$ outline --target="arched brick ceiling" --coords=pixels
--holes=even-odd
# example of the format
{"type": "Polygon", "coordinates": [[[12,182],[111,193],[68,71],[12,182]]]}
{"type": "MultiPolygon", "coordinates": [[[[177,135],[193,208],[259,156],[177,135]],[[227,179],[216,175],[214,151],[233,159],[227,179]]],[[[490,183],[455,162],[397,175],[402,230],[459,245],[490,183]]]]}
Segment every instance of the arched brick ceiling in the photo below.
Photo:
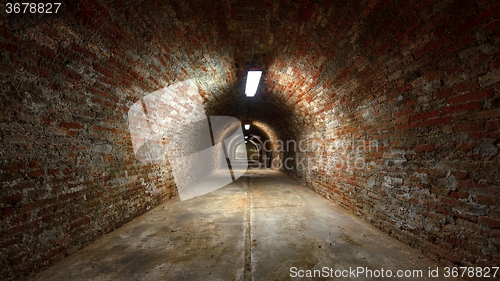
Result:
{"type": "Polygon", "coordinates": [[[75,2],[65,3],[63,12],[50,18],[11,18],[11,29],[14,35],[28,33],[28,38],[21,38],[12,44],[18,49],[28,41],[45,55],[19,65],[23,68],[49,76],[56,72],[75,78],[77,82],[70,85],[59,85],[55,82],[54,88],[65,87],[81,87],[89,92],[101,94],[100,98],[128,106],[126,100],[130,98],[126,93],[137,98],[173,83],[194,77],[200,84],[208,113],[229,115],[248,120],[260,120],[271,124],[274,129],[281,130],[281,135],[288,134],[305,122],[310,110],[313,95],[311,87],[316,85],[325,57],[317,55],[324,50],[332,24],[328,17],[334,13],[345,14],[351,3],[309,3],[253,1],[83,1],[75,2]],[[243,93],[246,69],[251,65],[257,66],[266,71],[259,95],[249,103],[243,93]],[[73,60],[83,60],[87,66],[76,65],[73,60]],[[53,60],[67,60],[68,64],[58,64],[53,60]]]}
{"type": "MultiPolygon", "coordinates": [[[[412,62],[428,49],[439,47],[425,45],[434,37],[441,37],[455,30],[457,25],[471,19],[463,18],[464,13],[473,15],[481,4],[470,1],[455,3],[428,1],[256,1],[85,1],[66,3],[66,11],[45,22],[35,19],[31,20],[32,26],[26,26],[25,21],[14,21],[13,31],[31,30],[28,40],[46,49],[47,68],[62,68],[49,60],[54,57],[66,60],[83,57],[103,85],[86,85],[96,92],[118,81],[118,88],[138,96],[181,80],[195,78],[201,81],[202,95],[209,113],[231,115],[242,119],[259,120],[269,123],[283,135],[296,135],[304,125],[321,126],[322,116],[342,114],[342,108],[352,102],[373,98],[388,91],[403,86],[384,84],[394,70],[412,62]],[[251,65],[261,67],[265,72],[260,92],[250,105],[243,94],[246,70],[251,65]],[[436,14],[435,21],[448,23],[435,26],[432,21],[424,25],[426,15],[436,14]],[[445,11],[461,9],[460,17],[445,11]],[[49,34],[53,41],[48,41],[40,33],[49,34]]],[[[68,62],[67,69],[57,69],[68,75],[76,71],[76,78],[90,71],[73,68],[68,62]]],[[[421,75],[405,68],[405,83],[421,75]]]]}

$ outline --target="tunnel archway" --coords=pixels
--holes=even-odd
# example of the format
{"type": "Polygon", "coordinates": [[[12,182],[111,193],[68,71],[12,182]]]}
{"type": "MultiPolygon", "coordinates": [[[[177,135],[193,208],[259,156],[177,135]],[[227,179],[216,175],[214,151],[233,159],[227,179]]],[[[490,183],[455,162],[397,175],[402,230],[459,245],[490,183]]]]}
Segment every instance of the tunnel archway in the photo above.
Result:
{"type": "MultiPolygon", "coordinates": [[[[177,194],[171,165],[166,161],[143,163],[137,157],[127,113],[138,102],[152,93],[191,79],[196,79],[197,93],[188,100],[172,95],[167,111],[173,115],[171,124],[181,132],[189,131],[183,121],[198,121],[192,107],[196,100],[200,101],[207,116],[229,116],[256,126],[255,136],[270,137],[272,163],[294,158],[294,168],[282,171],[393,236],[435,258],[472,266],[488,261],[499,262],[496,236],[500,220],[497,202],[499,155],[499,62],[500,6],[497,1],[337,1],[248,1],[156,1],[154,8],[149,1],[74,0],[65,2],[59,14],[0,13],[0,42],[2,46],[1,79],[1,149],[0,191],[2,220],[7,236],[0,266],[3,275],[19,279],[31,277],[25,268],[39,269],[50,265],[177,194]],[[257,94],[251,100],[244,95],[245,74],[254,65],[264,72],[257,94]],[[296,141],[295,151],[281,151],[274,145],[278,141],[296,141]],[[377,141],[376,149],[362,149],[377,141]],[[362,161],[364,169],[352,164],[362,161]]],[[[159,143],[176,144],[166,137],[154,139],[159,143]]],[[[162,154],[145,148],[143,154],[162,154]]],[[[215,163],[225,163],[220,152],[215,163]]],[[[161,104],[152,100],[151,109],[161,104]]]]}
{"type": "Polygon", "coordinates": [[[235,152],[237,159],[243,159],[247,160],[251,162],[259,161],[260,155],[260,149],[259,145],[254,142],[250,140],[251,141],[246,141],[245,143],[241,143],[235,148],[235,152]]]}

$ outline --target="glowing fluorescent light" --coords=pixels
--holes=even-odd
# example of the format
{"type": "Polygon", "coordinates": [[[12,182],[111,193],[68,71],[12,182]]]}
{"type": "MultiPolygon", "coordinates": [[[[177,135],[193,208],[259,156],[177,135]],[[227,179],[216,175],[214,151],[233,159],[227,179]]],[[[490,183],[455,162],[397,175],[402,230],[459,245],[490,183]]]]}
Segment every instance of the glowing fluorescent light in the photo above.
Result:
{"type": "Polygon", "coordinates": [[[248,139],[248,136],[243,137],[246,139],[248,139]]]}
{"type": "Polygon", "coordinates": [[[244,142],[247,143],[247,141],[244,142]]]}
{"type": "Polygon", "coordinates": [[[249,130],[250,126],[250,124],[245,124],[244,126],[245,130],[249,130]]]}
{"type": "Polygon", "coordinates": [[[245,93],[247,97],[253,97],[255,94],[257,90],[262,73],[262,71],[248,71],[246,84],[245,93]]]}

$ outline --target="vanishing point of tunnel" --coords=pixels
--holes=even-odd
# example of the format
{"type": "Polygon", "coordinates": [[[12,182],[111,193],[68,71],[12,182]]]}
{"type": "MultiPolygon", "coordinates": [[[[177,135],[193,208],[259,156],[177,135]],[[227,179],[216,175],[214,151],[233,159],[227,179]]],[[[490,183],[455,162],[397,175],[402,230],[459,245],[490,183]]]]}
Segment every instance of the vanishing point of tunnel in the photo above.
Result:
{"type": "Polygon", "coordinates": [[[499,0],[296,0],[183,0],[179,1],[79,0],[24,2],[5,0],[0,7],[0,280],[481,280],[497,280],[500,275],[500,6],[499,0]]]}

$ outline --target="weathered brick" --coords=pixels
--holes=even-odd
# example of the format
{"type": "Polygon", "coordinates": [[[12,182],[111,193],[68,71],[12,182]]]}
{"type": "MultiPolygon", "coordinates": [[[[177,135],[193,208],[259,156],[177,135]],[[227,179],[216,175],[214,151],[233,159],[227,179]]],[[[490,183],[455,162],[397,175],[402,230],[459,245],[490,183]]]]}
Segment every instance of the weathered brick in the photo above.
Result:
{"type": "Polygon", "coordinates": [[[91,52],[85,48],[84,48],[79,45],[75,43],[73,43],[72,42],[71,47],[75,52],[82,54],[85,57],[92,57],[93,60],[97,60],[97,57],[91,52]]]}
{"type": "Polygon", "coordinates": [[[418,127],[422,127],[437,126],[447,124],[449,124],[451,120],[449,117],[437,117],[439,118],[428,119],[424,120],[426,121],[418,122],[418,127]]]}
{"type": "Polygon", "coordinates": [[[468,103],[451,106],[444,107],[441,112],[445,115],[452,114],[459,112],[466,111],[473,111],[478,109],[482,106],[482,102],[470,102],[468,103]]]}
{"type": "Polygon", "coordinates": [[[435,149],[434,145],[430,144],[426,145],[423,145],[415,146],[414,151],[417,153],[426,152],[430,152],[435,150],[435,149]]]}
{"type": "Polygon", "coordinates": [[[467,192],[456,191],[452,191],[450,194],[451,197],[453,198],[462,199],[467,198],[469,197],[469,193],[467,192]]]}
{"type": "Polygon", "coordinates": [[[3,198],[3,203],[10,205],[14,205],[22,200],[23,197],[22,194],[17,194],[13,195],[7,196],[3,198]]]}
{"type": "Polygon", "coordinates": [[[453,89],[449,88],[445,88],[436,93],[434,96],[437,99],[443,99],[448,97],[452,95],[453,93],[453,89]]]}
{"type": "Polygon", "coordinates": [[[81,219],[69,225],[69,231],[72,231],[80,227],[90,223],[91,221],[92,220],[88,217],[84,217],[86,218],[81,218],[81,219]]]}
{"type": "Polygon", "coordinates": [[[459,103],[473,100],[477,100],[486,98],[491,96],[492,92],[491,90],[487,89],[486,90],[482,90],[474,92],[463,94],[458,96],[450,97],[448,100],[449,103],[459,103]]]}
{"type": "Polygon", "coordinates": [[[479,80],[482,87],[488,87],[496,84],[500,82],[500,69],[495,69],[480,77],[479,80]]]}
{"type": "Polygon", "coordinates": [[[439,116],[439,111],[437,110],[433,110],[431,111],[425,112],[417,114],[411,116],[410,119],[411,122],[415,122],[432,118],[439,116]]]}
{"type": "Polygon", "coordinates": [[[466,172],[459,172],[453,171],[455,172],[451,172],[451,173],[454,177],[456,179],[463,180],[468,178],[468,173],[466,172]]]}
{"type": "Polygon", "coordinates": [[[408,108],[410,109],[403,110],[399,112],[392,113],[393,117],[398,118],[405,116],[407,116],[413,113],[414,111],[414,109],[412,108],[408,108]]]}
{"type": "Polygon", "coordinates": [[[481,224],[491,227],[491,228],[500,229],[500,220],[496,219],[494,219],[487,217],[479,217],[478,222],[481,224]]]}
{"type": "Polygon", "coordinates": [[[477,81],[473,80],[472,81],[468,81],[464,83],[454,86],[453,90],[458,93],[471,91],[476,90],[479,88],[479,85],[477,81]]]}
{"type": "Polygon", "coordinates": [[[455,125],[453,126],[453,130],[457,131],[458,132],[464,132],[479,131],[484,130],[484,126],[482,122],[474,122],[470,123],[466,123],[455,125]]]}
{"type": "Polygon", "coordinates": [[[485,123],[485,126],[487,130],[491,130],[500,129],[500,120],[490,120],[485,123]]]}
{"type": "Polygon", "coordinates": [[[84,128],[84,125],[72,122],[61,121],[59,125],[63,128],[74,129],[79,129],[84,128]]]}
{"type": "Polygon", "coordinates": [[[478,195],[475,195],[474,201],[478,203],[478,204],[487,205],[496,206],[498,201],[498,198],[491,196],[485,196],[480,194],[476,194],[478,195]]]}
{"type": "Polygon", "coordinates": [[[83,77],[81,75],[72,71],[66,70],[65,72],[65,76],[71,79],[78,80],[79,80],[83,77]]]}

